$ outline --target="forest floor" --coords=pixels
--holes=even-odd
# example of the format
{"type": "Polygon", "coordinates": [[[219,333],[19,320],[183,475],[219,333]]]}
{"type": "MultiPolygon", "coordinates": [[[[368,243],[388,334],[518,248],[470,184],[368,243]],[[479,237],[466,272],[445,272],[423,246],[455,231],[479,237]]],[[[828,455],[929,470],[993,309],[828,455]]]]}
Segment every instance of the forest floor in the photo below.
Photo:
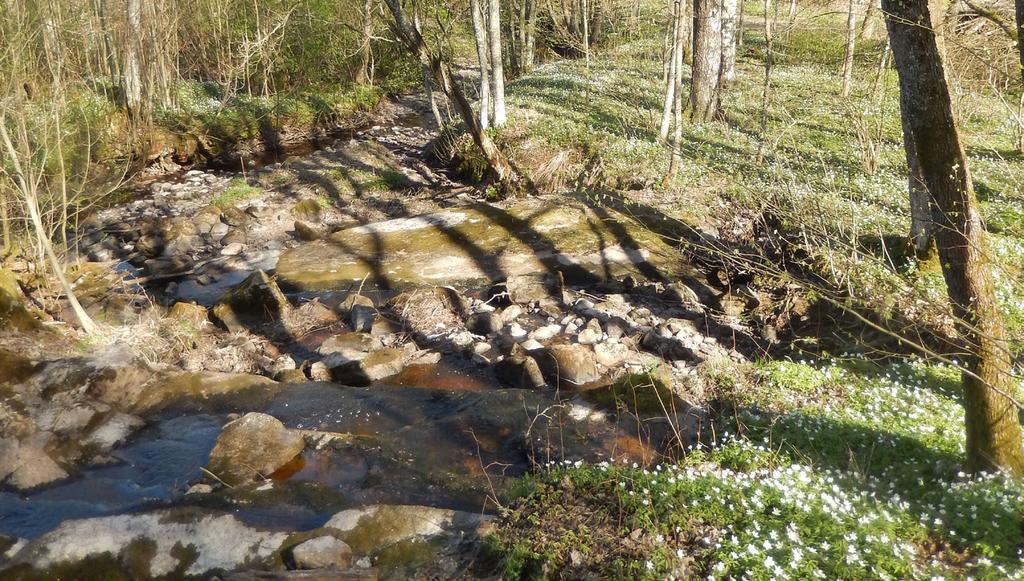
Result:
{"type": "MultiPolygon", "coordinates": [[[[842,24],[837,15],[801,15],[801,26],[780,27],[765,128],[762,107],[764,40],[750,11],[736,80],[723,95],[724,120],[683,126],[683,168],[666,183],[669,150],[656,139],[663,91],[659,34],[617,39],[590,60],[548,62],[508,85],[510,123],[494,136],[548,193],[533,199],[494,201],[477,181],[479,162],[467,139],[436,131],[421,95],[386,100],[342,138],[320,149],[242,169],[188,171],[145,181],[125,203],[97,212],[75,233],[82,252],[75,288],[107,331],[98,340],[50,330],[0,334],[3,425],[18,437],[0,448],[3,572],[27,579],[59,575],[205,575],[237,569],[293,570],[306,539],[336,537],[351,545],[355,559],[338,558],[351,575],[432,578],[1024,578],[1024,481],[1001,475],[970,477],[961,472],[964,444],[963,414],[941,276],[905,248],[909,217],[894,72],[878,73],[879,41],[862,41],[853,97],[839,98],[842,24]],[[239,479],[211,457],[226,422],[250,411],[271,414],[306,442],[300,456],[239,479]],[[455,168],[434,159],[454,150],[455,168]]],[[[1024,344],[1024,163],[999,100],[976,79],[960,79],[956,102],[991,244],[1001,304],[1018,361],[1024,344]]],[[[59,311],[61,299],[28,286],[32,311],[59,311]]],[[[246,456],[245,437],[226,466],[245,466],[272,454],[246,456]]]]}

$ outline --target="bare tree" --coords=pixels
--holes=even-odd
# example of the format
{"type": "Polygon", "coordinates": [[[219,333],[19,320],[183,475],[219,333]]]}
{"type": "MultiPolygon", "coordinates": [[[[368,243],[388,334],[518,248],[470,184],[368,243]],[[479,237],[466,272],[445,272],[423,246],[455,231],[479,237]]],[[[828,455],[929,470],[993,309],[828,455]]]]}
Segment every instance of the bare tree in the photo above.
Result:
{"type": "Polygon", "coordinates": [[[1004,328],[997,305],[992,274],[984,260],[985,236],[966,158],[957,129],[939,48],[933,33],[927,0],[883,0],[883,8],[902,94],[901,111],[930,195],[930,204],[936,228],[935,235],[950,302],[957,320],[957,330],[965,351],[962,379],[966,426],[967,468],[973,472],[1004,469],[1019,475],[1024,473],[1024,454],[1018,410],[1012,397],[1016,387],[1004,328]]]}
{"type": "Polygon", "coordinates": [[[132,117],[137,120],[142,118],[143,91],[142,86],[142,8],[140,0],[126,0],[126,13],[127,35],[125,50],[124,88],[127,107],[132,117]]]}
{"type": "Polygon", "coordinates": [[[503,67],[500,16],[501,11],[500,0],[486,0],[488,8],[487,28],[489,55],[489,65],[491,89],[491,98],[493,105],[492,125],[498,127],[502,126],[506,123],[507,117],[505,103],[504,74],[503,67]]]}
{"type": "Polygon", "coordinates": [[[497,177],[499,182],[506,192],[529,191],[534,188],[528,179],[522,178],[506,157],[481,127],[478,119],[461,87],[453,81],[450,66],[444,62],[442,56],[427,45],[418,26],[408,21],[400,0],[385,0],[394,20],[394,27],[399,39],[418,60],[429,69],[434,80],[450,101],[454,103],[469,132],[497,177]]]}
{"type": "MultiPolygon", "coordinates": [[[[0,139],[4,148],[4,152],[13,171],[8,176],[19,193],[28,215],[37,246],[40,250],[40,257],[43,261],[48,262],[53,273],[57,278],[74,313],[83,331],[88,334],[97,334],[98,328],[77,299],[73,289],[64,272],[64,266],[54,250],[49,231],[43,223],[39,206],[39,186],[43,179],[32,170],[32,161],[35,156],[29,145],[30,141],[23,115],[16,115],[15,120],[17,140],[20,147],[16,147],[7,129],[7,117],[0,111],[0,139]]],[[[57,139],[63,138],[58,135],[57,139]]]]}
{"type": "Polygon", "coordinates": [[[761,113],[761,140],[759,144],[756,159],[758,164],[763,163],[765,147],[767,143],[767,134],[769,114],[769,107],[771,99],[771,75],[774,63],[774,33],[773,29],[774,19],[773,9],[777,10],[778,5],[772,0],[763,0],[764,16],[763,28],[766,41],[766,46],[764,64],[764,78],[762,90],[761,113]]]}
{"type": "Polygon", "coordinates": [[[370,63],[372,54],[373,22],[373,0],[364,0],[363,13],[363,22],[361,38],[361,44],[359,49],[360,63],[356,73],[355,82],[359,84],[365,84],[372,81],[370,74],[370,63]]]}
{"type": "Polygon", "coordinates": [[[670,40],[666,58],[667,73],[666,78],[666,90],[659,134],[662,141],[667,141],[672,120],[676,91],[678,85],[677,80],[681,74],[683,34],[682,29],[685,25],[685,12],[683,6],[683,0],[673,0],[671,8],[671,18],[673,24],[670,31],[670,40]]]}
{"type": "Polygon", "coordinates": [[[1024,0],[1015,0],[1015,20],[1016,44],[1018,49],[1020,69],[1022,80],[1024,80],[1024,0]]]}
{"type": "Polygon", "coordinates": [[[491,116],[490,112],[493,108],[490,96],[490,84],[489,45],[487,35],[487,29],[485,25],[485,16],[479,0],[471,0],[470,9],[479,66],[479,88],[480,126],[484,129],[488,128],[491,116]]]}
{"type": "Polygon", "coordinates": [[[719,0],[694,0],[694,44],[690,102],[690,115],[694,121],[710,121],[718,117],[720,105],[721,71],[722,62],[721,5],[719,0]]]}
{"type": "Polygon", "coordinates": [[[724,83],[730,83],[736,79],[736,44],[738,12],[739,0],[722,0],[722,61],[720,74],[724,83]]]}
{"type": "Polygon", "coordinates": [[[842,72],[842,88],[841,93],[844,97],[849,96],[851,90],[853,74],[856,38],[856,0],[849,0],[846,30],[846,44],[842,72]]]}

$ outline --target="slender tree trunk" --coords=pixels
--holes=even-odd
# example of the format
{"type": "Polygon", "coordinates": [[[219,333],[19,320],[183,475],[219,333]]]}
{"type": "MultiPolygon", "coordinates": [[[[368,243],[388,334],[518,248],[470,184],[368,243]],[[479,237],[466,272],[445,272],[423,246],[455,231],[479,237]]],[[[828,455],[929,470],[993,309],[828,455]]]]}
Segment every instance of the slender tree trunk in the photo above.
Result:
{"type": "Polygon", "coordinates": [[[481,127],[469,101],[459,85],[453,81],[451,72],[439,54],[434,53],[426,43],[417,27],[411,25],[405,16],[400,0],[384,0],[393,16],[400,39],[407,49],[417,57],[420,62],[428,67],[435,81],[450,101],[454,103],[475,142],[506,192],[531,191],[535,188],[527,179],[520,177],[519,173],[481,127]]]}
{"type": "Polygon", "coordinates": [[[440,128],[444,126],[444,121],[439,110],[432,86],[430,70],[425,64],[422,68],[422,76],[424,87],[431,110],[437,126],[440,128]]]}
{"type": "Polygon", "coordinates": [[[720,88],[722,57],[721,6],[718,0],[694,0],[694,47],[690,101],[691,118],[695,121],[710,121],[718,117],[720,104],[720,88]]]}
{"type": "Polygon", "coordinates": [[[798,8],[796,0],[790,0],[789,5],[789,9],[788,18],[791,23],[794,21],[797,13],[797,8],[798,8]]]}
{"type": "Polygon", "coordinates": [[[1019,57],[1020,70],[1023,81],[1024,79],[1024,0],[1015,0],[1015,22],[1017,37],[1017,45],[1019,57]]]}
{"type": "Polygon", "coordinates": [[[140,120],[142,116],[142,103],[143,97],[142,86],[141,55],[142,49],[141,0],[127,0],[126,5],[127,40],[126,45],[124,85],[126,102],[130,115],[136,120],[140,120]]]}
{"type": "MultiPolygon", "coordinates": [[[[682,161],[681,149],[683,118],[682,79],[681,70],[681,63],[677,62],[677,73],[673,80],[675,86],[673,102],[674,116],[674,125],[673,138],[671,144],[671,154],[669,171],[666,181],[666,186],[675,179],[682,161]]],[[[677,61],[681,61],[681,46],[677,51],[678,56],[677,61]]]]}
{"type": "Polygon", "coordinates": [[[471,0],[470,8],[477,54],[479,65],[480,77],[479,81],[480,125],[482,129],[488,129],[492,115],[493,105],[491,101],[490,90],[491,83],[488,50],[487,30],[485,24],[485,16],[479,0],[471,0]]]}
{"type": "Polygon", "coordinates": [[[586,65],[589,67],[590,63],[590,31],[589,27],[590,23],[589,4],[588,0],[581,0],[582,4],[582,35],[584,56],[586,65]]]}
{"type": "Polygon", "coordinates": [[[488,9],[487,28],[489,47],[491,94],[494,111],[492,123],[496,128],[504,125],[507,119],[505,104],[505,95],[502,50],[500,15],[500,0],[487,0],[488,9]]]}
{"type": "Polygon", "coordinates": [[[373,0],[364,0],[363,13],[363,24],[360,51],[360,64],[354,81],[358,84],[366,84],[370,81],[370,67],[373,30],[373,0]]]}
{"type": "Polygon", "coordinates": [[[736,36],[738,0],[722,0],[722,26],[721,30],[722,40],[722,56],[721,73],[723,84],[733,82],[736,77],[736,36]]]}
{"type": "Polygon", "coordinates": [[[535,65],[535,48],[536,38],[535,33],[536,29],[537,11],[536,0],[524,0],[524,5],[528,6],[528,17],[526,23],[526,33],[524,47],[524,57],[523,61],[526,72],[532,71],[535,65]]]}
{"type": "Polygon", "coordinates": [[[900,81],[902,115],[906,121],[929,193],[936,230],[935,235],[948,294],[957,322],[958,333],[966,351],[962,377],[966,427],[967,468],[973,472],[1004,469],[1019,475],[1024,473],[1024,454],[1018,410],[1010,396],[1017,387],[1012,374],[1012,363],[1001,318],[997,305],[992,274],[984,259],[985,237],[965,155],[959,138],[938,45],[930,27],[929,8],[927,0],[882,0],[894,59],[900,81]]]}
{"type": "MultiPolygon", "coordinates": [[[[13,168],[13,178],[17,187],[21,191],[38,246],[42,249],[43,258],[49,262],[82,329],[87,334],[92,335],[98,333],[98,328],[79,302],[65,274],[63,265],[55,253],[47,231],[43,224],[38,205],[36,186],[40,181],[26,175],[6,127],[7,123],[6,118],[0,112],[0,136],[9,162],[13,168]]],[[[23,122],[19,126],[19,140],[23,143],[29,139],[23,122]]]]}
{"type": "Polygon", "coordinates": [[[874,37],[877,18],[876,14],[878,7],[878,0],[867,0],[865,12],[859,35],[862,38],[870,39],[874,37]]]}
{"type": "Polygon", "coordinates": [[[736,32],[737,43],[738,48],[744,46],[744,31],[745,9],[745,2],[742,0],[738,0],[738,14],[736,32]]]}
{"type": "Polygon", "coordinates": [[[682,5],[682,0],[674,0],[672,7],[672,32],[670,38],[670,48],[667,55],[667,62],[666,89],[659,136],[662,141],[667,141],[669,134],[675,100],[676,78],[679,73],[678,67],[682,42],[681,20],[685,17],[682,5]]]}
{"type": "Polygon", "coordinates": [[[763,163],[768,130],[769,110],[771,95],[771,75],[774,62],[774,38],[772,10],[776,7],[772,0],[763,0],[764,20],[763,25],[766,42],[766,47],[764,63],[764,77],[761,106],[761,137],[756,158],[758,164],[763,163]]]}
{"type": "Polygon", "coordinates": [[[846,34],[846,44],[842,72],[842,88],[841,93],[844,97],[849,96],[852,86],[856,37],[856,0],[849,0],[846,34]]]}

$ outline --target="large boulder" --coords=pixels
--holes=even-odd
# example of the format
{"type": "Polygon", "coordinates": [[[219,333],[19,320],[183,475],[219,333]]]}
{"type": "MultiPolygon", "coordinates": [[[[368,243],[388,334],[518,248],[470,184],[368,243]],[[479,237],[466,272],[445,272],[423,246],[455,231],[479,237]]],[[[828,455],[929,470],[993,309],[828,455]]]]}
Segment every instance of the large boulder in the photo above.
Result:
{"type": "Polygon", "coordinates": [[[42,445],[42,438],[37,437],[23,443],[10,438],[0,439],[0,481],[20,491],[28,490],[66,478],[69,474],[55,462],[46,452],[42,445]]]}
{"type": "Polygon", "coordinates": [[[366,386],[375,381],[396,375],[401,372],[408,360],[409,354],[406,349],[396,348],[387,348],[374,351],[357,360],[345,360],[339,357],[328,357],[324,362],[328,367],[332,381],[346,385],[355,386],[366,386]]]}
{"type": "Polygon", "coordinates": [[[400,542],[416,539],[428,539],[446,534],[459,534],[469,532],[492,518],[478,514],[425,506],[409,505],[372,505],[361,508],[346,510],[336,514],[325,524],[325,528],[336,529],[357,555],[371,555],[382,549],[400,542]]]}
{"type": "Polygon", "coordinates": [[[287,428],[277,419],[266,414],[252,412],[225,425],[210,454],[208,470],[226,483],[233,486],[246,483],[261,477],[267,477],[294,459],[305,449],[305,442],[301,433],[287,428]]]}
{"type": "Polygon", "coordinates": [[[352,550],[347,543],[331,535],[324,535],[304,541],[292,548],[291,552],[294,563],[297,569],[323,569],[327,568],[342,569],[350,566],[352,561],[352,550]]]}
{"type": "Polygon", "coordinates": [[[213,315],[231,332],[260,326],[268,322],[283,320],[291,310],[291,305],[274,280],[261,270],[258,270],[227,292],[213,308],[213,315]]]}
{"type": "Polygon", "coordinates": [[[534,351],[534,355],[544,375],[551,384],[566,387],[576,387],[595,382],[601,377],[596,365],[593,351],[588,346],[577,344],[555,345],[548,348],[534,351]]]}
{"type": "Polygon", "coordinates": [[[26,308],[22,300],[22,293],[14,273],[6,269],[0,269],[0,329],[21,331],[34,329],[40,326],[39,322],[26,308]]]}
{"type": "Polygon", "coordinates": [[[282,253],[276,269],[283,285],[304,289],[348,288],[361,283],[367,288],[433,287],[441,285],[466,286],[470,283],[490,283],[536,273],[551,273],[551,284],[528,285],[516,290],[516,299],[527,303],[558,292],[557,276],[562,275],[570,282],[593,282],[630,273],[646,277],[668,278],[679,262],[673,249],[662,238],[624,215],[608,209],[597,210],[583,203],[560,198],[548,200],[525,200],[503,208],[481,203],[428,214],[394,219],[338,231],[328,239],[306,243],[282,253]]]}
{"type": "Polygon", "coordinates": [[[193,509],[179,509],[147,513],[65,521],[56,529],[28,543],[14,554],[11,565],[22,570],[27,568],[42,572],[59,565],[64,571],[71,571],[66,578],[107,578],[102,571],[111,578],[161,578],[210,577],[214,572],[229,571],[270,559],[288,537],[287,533],[259,530],[245,525],[233,515],[203,512],[193,509]]]}

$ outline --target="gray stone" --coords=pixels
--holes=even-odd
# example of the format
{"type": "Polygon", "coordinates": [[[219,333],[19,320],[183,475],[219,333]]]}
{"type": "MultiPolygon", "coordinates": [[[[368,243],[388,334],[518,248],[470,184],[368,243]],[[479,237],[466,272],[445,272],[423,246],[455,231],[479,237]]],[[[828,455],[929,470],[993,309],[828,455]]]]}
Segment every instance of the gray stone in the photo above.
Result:
{"type": "Polygon", "coordinates": [[[312,227],[300,221],[295,221],[293,228],[294,232],[295,238],[301,241],[312,241],[320,239],[320,233],[312,227]]]}
{"type": "Polygon", "coordinates": [[[358,332],[364,332],[368,333],[372,330],[374,317],[376,310],[373,301],[368,297],[358,294],[350,294],[342,303],[339,307],[346,316],[346,321],[352,330],[358,332]]]}
{"type": "Polygon", "coordinates": [[[224,256],[235,256],[241,253],[244,249],[244,244],[239,242],[235,242],[228,244],[221,249],[220,254],[224,256]]]}
{"type": "Polygon", "coordinates": [[[603,337],[603,332],[597,319],[593,317],[579,333],[576,340],[581,344],[590,345],[600,342],[603,337]]]}
{"type": "Polygon", "coordinates": [[[539,388],[546,385],[546,381],[536,360],[522,353],[515,352],[494,365],[495,376],[504,384],[512,388],[530,389],[539,388]]]}
{"type": "Polygon", "coordinates": [[[467,321],[467,329],[473,333],[484,336],[496,334],[501,330],[502,324],[502,318],[494,312],[483,312],[472,315],[467,321]]]}
{"type": "Polygon", "coordinates": [[[292,555],[297,569],[316,569],[335,568],[339,569],[351,566],[353,557],[351,548],[343,541],[333,536],[326,535],[307,540],[295,546],[292,550],[292,555]]]}
{"type": "Polygon", "coordinates": [[[25,491],[66,478],[68,474],[47,454],[42,445],[44,443],[40,437],[28,442],[20,442],[11,438],[0,439],[0,480],[18,490],[25,491]]]}

